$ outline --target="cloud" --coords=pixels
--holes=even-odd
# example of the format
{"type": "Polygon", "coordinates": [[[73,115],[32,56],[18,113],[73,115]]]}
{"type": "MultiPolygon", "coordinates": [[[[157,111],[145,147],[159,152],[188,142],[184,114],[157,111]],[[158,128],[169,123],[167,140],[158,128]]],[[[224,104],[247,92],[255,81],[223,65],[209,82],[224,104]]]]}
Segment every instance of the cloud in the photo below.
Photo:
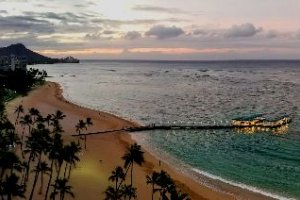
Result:
{"type": "Polygon", "coordinates": [[[47,12],[24,12],[25,15],[29,17],[36,18],[41,18],[45,20],[57,20],[62,22],[63,23],[73,22],[78,23],[82,23],[84,24],[88,19],[87,17],[80,15],[75,14],[70,12],[61,13],[47,12]]]}
{"type": "Polygon", "coordinates": [[[156,25],[151,28],[144,34],[147,36],[153,36],[157,38],[158,39],[165,39],[177,37],[185,33],[184,32],[181,28],[175,27],[177,26],[168,27],[161,25],[156,25]]]}
{"type": "Polygon", "coordinates": [[[141,34],[139,32],[135,31],[129,31],[131,32],[127,32],[127,33],[124,37],[125,39],[130,40],[135,40],[141,38],[141,34]]]}
{"type": "Polygon", "coordinates": [[[76,4],[73,6],[79,8],[83,8],[87,7],[87,5],[81,4],[76,4]]]}
{"type": "Polygon", "coordinates": [[[296,37],[300,39],[300,29],[299,29],[296,34],[296,37]]]}
{"type": "Polygon", "coordinates": [[[206,30],[201,29],[197,29],[193,31],[193,35],[207,35],[208,33],[208,31],[206,30]]]}
{"type": "Polygon", "coordinates": [[[240,37],[251,37],[262,31],[262,28],[256,28],[253,24],[249,23],[244,23],[246,24],[236,25],[233,26],[225,32],[225,37],[233,38],[240,37]]]}
{"type": "Polygon", "coordinates": [[[116,33],[118,32],[110,30],[106,30],[102,32],[102,34],[107,35],[111,35],[116,33]]]}
{"type": "Polygon", "coordinates": [[[94,33],[90,33],[86,34],[84,38],[88,40],[95,40],[102,39],[102,33],[100,32],[96,32],[94,33]]]}
{"type": "Polygon", "coordinates": [[[42,54],[54,56],[69,55],[83,55],[100,54],[119,54],[123,53],[124,49],[120,48],[87,48],[89,49],[84,49],[66,50],[53,50],[49,49],[37,51],[42,54]]]}
{"type": "Polygon", "coordinates": [[[97,18],[95,19],[91,19],[91,21],[92,23],[101,24],[107,25],[113,27],[118,27],[124,25],[145,25],[154,24],[160,21],[160,20],[147,19],[129,20],[119,20],[111,19],[101,18],[97,18]]]}
{"type": "Polygon", "coordinates": [[[266,37],[269,38],[275,38],[279,36],[279,33],[278,32],[274,30],[271,30],[267,32],[266,37]]]}
{"type": "Polygon", "coordinates": [[[155,6],[143,5],[137,5],[132,8],[132,9],[136,11],[140,11],[153,12],[168,13],[170,14],[181,13],[185,13],[185,11],[175,8],[168,8],[155,6]]]}
{"type": "Polygon", "coordinates": [[[32,17],[28,16],[10,16],[4,17],[0,16],[0,28],[1,26],[0,32],[21,32],[40,33],[55,33],[53,24],[49,22],[50,21],[36,19],[32,17]]]}
{"type": "Polygon", "coordinates": [[[0,10],[0,14],[6,14],[9,13],[5,10],[0,10]]]}

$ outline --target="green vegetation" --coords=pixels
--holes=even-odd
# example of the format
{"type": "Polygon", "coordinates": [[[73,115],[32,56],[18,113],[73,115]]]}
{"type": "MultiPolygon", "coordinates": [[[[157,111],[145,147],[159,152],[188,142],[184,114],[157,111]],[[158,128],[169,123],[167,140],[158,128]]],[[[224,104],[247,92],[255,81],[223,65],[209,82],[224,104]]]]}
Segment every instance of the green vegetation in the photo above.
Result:
{"type": "Polygon", "coordinates": [[[0,72],[1,79],[0,80],[0,93],[2,98],[0,99],[3,101],[7,101],[17,96],[18,95],[26,95],[28,91],[35,86],[43,84],[45,80],[45,77],[47,77],[47,73],[45,71],[41,71],[37,69],[34,69],[30,68],[30,69],[26,71],[20,70],[21,71],[16,71],[0,72]]]}

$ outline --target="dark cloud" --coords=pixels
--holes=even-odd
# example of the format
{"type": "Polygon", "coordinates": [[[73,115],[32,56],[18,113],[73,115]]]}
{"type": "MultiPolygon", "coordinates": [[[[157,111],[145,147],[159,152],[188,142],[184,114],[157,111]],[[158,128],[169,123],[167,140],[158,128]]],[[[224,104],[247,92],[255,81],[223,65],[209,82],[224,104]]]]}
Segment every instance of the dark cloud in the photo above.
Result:
{"type": "Polygon", "coordinates": [[[141,38],[141,34],[139,32],[135,31],[129,31],[131,32],[127,32],[127,33],[124,37],[125,39],[130,40],[135,40],[141,38]]]}
{"type": "Polygon", "coordinates": [[[0,10],[0,14],[6,14],[9,13],[5,10],[0,10]]]}
{"type": "Polygon", "coordinates": [[[299,29],[296,34],[296,37],[300,39],[300,29],[299,29]]]}
{"type": "Polygon", "coordinates": [[[78,23],[85,23],[88,19],[87,17],[79,15],[69,12],[62,13],[46,12],[24,12],[25,15],[34,18],[41,18],[47,20],[51,19],[52,20],[57,20],[62,22],[63,23],[75,22],[78,23]]]}
{"type": "Polygon", "coordinates": [[[251,37],[262,31],[262,28],[256,28],[253,24],[249,23],[244,23],[246,24],[236,25],[233,26],[225,32],[225,37],[235,38],[238,37],[251,37]]]}
{"type": "Polygon", "coordinates": [[[90,41],[95,40],[108,41],[114,39],[113,35],[112,37],[113,32],[112,30],[110,34],[107,34],[111,31],[104,31],[102,32],[98,32],[90,33],[86,34],[84,38],[87,40],[92,40],[90,41]]]}
{"type": "Polygon", "coordinates": [[[81,4],[76,4],[73,6],[79,8],[83,8],[87,7],[87,5],[81,4]]]}
{"type": "Polygon", "coordinates": [[[278,32],[274,30],[271,30],[267,32],[266,37],[269,38],[275,38],[279,36],[279,33],[278,32]]]}
{"type": "Polygon", "coordinates": [[[4,17],[0,16],[0,28],[1,26],[0,32],[22,32],[41,33],[51,33],[55,32],[53,24],[48,21],[44,20],[40,20],[29,16],[10,16],[4,17]]]}
{"type": "Polygon", "coordinates": [[[117,33],[116,31],[109,30],[105,30],[105,32],[104,30],[102,34],[107,35],[109,35],[117,33]]]}
{"type": "Polygon", "coordinates": [[[157,25],[150,28],[151,29],[144,34],[147,36],[153,36],[157,38],[158,39],[164,39],[177,37],[185,33],[184,32],[181,28],[175,27],[177,26],[168,27],[161,25],[157,25]]]}
{"type": "Polygon", "coordinates": [[[201,29],[197,29],[193,31],[193,34],[196,35],[207,35],[208,33],[208,31],[206,30],[201,29]]]}
{"type": "Polygon", "coordinates": [[[168,13],[170,14],[181,13],[185,13],[184,11],[176,8],[168,8],[155,6],[143,5],[137,5],[132,8],[132,9],[136,11],[140,11],[153,12],[168,13]]]}
{"type": "Polygon", "coordinates": [[[101,38],[102,34],[98,32],[94,33],[89,33],[85,35],[85,39],[92,40],[96,40],[100,38],[101,38]]]}

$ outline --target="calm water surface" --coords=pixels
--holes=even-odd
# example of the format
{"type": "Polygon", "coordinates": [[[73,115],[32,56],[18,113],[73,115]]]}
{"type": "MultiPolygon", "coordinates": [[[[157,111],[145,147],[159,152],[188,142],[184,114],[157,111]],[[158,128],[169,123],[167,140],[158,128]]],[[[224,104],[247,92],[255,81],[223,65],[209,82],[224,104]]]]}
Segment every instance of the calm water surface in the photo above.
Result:
{"type": "Polygon", "coordinates": [[[236,184],[247,185],[247,187],[283,197],[300,199],[300,61],[261,61],[191,62],[101,61],[83,61],[79,64],[67,64],[41,65],[35,66],[47,71],[50,76],[49,80],[59,82],[63,87],[65,97],[75,103],[88,107],[109,112],[138,121],[143,124],[155,123],[216,124],[227,124],[233,117],[246,116],[256,113],[264,113],[269,116],[280,116],[286,113],[292,117],[293,121],[287,128],[274,132],[261,131],[253,133],[249,131],[221,130],[197,131],[191,130],[181,131],[159,131],[145,132],[133,134],[134,138],[156,154],[162,153],[178,163],[178,167],[184,166],[194,173],[202,171],[210,175],[236,184]]]}

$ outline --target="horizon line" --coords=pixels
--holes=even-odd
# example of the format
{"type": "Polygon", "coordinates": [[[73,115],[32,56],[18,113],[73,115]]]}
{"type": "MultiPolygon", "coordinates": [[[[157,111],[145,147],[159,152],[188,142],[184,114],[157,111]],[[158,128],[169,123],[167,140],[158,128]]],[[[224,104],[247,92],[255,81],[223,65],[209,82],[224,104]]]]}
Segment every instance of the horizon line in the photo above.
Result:
{"type": "Polygon", "coordinates": [[[238,61],[260,61],[299,61],[300,63],[300,58],[298,59],[214,59],[216,60],[208,59],[199,60],[191,59],[192,60],[186,59],[147,59],[105,59],[99,58],[101,59],[93,58],[88,58],[84,59],[80,59],[80,61],[134,61],[132,62],[136,61],[155,62],[222,62],[227,61],[225,62],[238,61]]]}

